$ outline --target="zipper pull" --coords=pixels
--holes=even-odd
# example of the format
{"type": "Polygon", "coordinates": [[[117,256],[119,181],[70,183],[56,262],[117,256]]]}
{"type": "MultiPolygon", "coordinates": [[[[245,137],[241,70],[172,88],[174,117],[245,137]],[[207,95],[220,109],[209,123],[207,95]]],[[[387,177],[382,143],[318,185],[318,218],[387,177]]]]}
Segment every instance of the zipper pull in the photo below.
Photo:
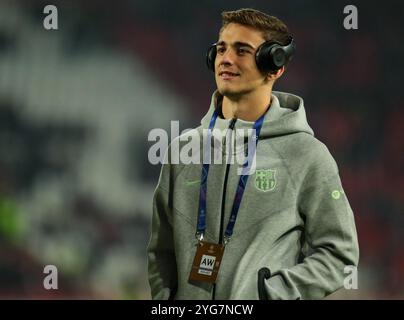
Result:
{"type": "Polygon", "coordinates": [[[230,123],[229,128],[229,129],[233,130],[236,122],[237,120],[237,118],[233,118],[230,123]]]}
{"type": "MultiPolygon", "coordinates": [[[[236,122],[237,120],[237,118],[232,118],[232,119],[228,128],[228,129],[233,130],[236,122]]],[[[226,140],[227,140],[228,133],[226,133],[226,137],[224,139],[223,137],[222,143],[223,148],[226,144],[226,140]]]]}

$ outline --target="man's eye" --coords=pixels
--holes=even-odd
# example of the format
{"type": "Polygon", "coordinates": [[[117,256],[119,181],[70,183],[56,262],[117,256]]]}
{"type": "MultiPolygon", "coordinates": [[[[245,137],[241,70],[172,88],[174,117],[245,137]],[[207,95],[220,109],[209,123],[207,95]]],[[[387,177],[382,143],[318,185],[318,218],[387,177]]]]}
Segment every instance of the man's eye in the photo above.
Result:
{"type": "Polygon", "coordinates": [[[239,54],[244,54],[249,53],[249,51],[245,49],[241,48],[239,48],[238,51],[239,54]]]}
{"type": "Polygon", "coordinates": [[[219,47],[218,49],[217,47],[217,52],[220,53],[224,53],[225,52],[225,48],[223,47],[219,47]]]}

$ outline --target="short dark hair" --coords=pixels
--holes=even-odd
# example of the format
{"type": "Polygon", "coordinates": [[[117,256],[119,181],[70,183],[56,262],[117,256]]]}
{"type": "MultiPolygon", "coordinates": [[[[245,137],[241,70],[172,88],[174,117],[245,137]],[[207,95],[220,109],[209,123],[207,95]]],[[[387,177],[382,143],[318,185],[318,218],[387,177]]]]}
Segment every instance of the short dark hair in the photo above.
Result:
{"type": "Polygon", "coordinates": [[[281,20],[276,17],[268,15],[260,11],[254,9],[248,8],[244,8],[234,11],[226,11],[222,12],[222,27],[220,31],[230,23],[235,23],[243,25],[252,27],[262,32],[263,38],[267,41],[274,41],[278,42],[283,45],[287,45],[291,38],[291,36],[286,25],[281,20]]]}

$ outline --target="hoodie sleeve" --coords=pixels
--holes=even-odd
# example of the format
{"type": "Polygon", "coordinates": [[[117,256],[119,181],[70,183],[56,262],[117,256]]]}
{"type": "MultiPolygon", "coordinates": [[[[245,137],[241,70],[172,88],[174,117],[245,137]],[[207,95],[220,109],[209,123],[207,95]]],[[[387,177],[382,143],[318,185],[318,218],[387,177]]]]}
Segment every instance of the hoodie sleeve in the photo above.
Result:
{"type": "Polygon", "coordinates": [[[343,286],[344,280],[349,274],[343,273],[346,266],[358,266],[359,252],[357,236],[353,213],[342,187],[337,165],[325,145],[321,143],[315,149],[310,151],[311,159],[308,163],[305,176],[302,181],[298,198],[298,208],[305,221],[305,239],[310,251],[300,263],[290,268],[277,271],[265,283],[268,299],[321,299],[337,290],[343,286]]]}
{"type": "Polygon", "coordinates": [[[153,199],[153,211],[151,236],[147,251],[148,257],[148,274],[151,291],[152,299],[165,300],[173,298],[177,285],[177,270],[174,247],[172,220],[172,208],[170,205],[171,191],[171,175],[172,167],[165,160],[161,170],[158,184],[155,191],[153,199]]]}

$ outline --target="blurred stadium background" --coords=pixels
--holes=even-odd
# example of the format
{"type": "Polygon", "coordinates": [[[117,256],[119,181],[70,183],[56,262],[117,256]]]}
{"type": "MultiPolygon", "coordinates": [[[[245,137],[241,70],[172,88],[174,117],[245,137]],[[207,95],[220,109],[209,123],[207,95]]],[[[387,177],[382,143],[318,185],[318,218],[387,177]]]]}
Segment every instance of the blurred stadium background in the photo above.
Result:
{"type": "Polygon", "coordinates": [[[180,120],[182,129],[196,127],[208,107],[211,93],[215,87],[213,77],[205,67],[205,50],[217,37],[221,11],[251,6],[279,17],[287,23],[297,42],[298,52],[286,74],[274,89],[296,93],[304,98],[309,121],[319,139],[325,142],[338,162],[344,187],[355,213],[361,249],[358,290],[340,290],[329,299],[404,299],[403,191],[404,105],[402,84],[404,45],[402,39],[404,2],[340,1],[331,2],[309,0],[261,1],[166,1],[159,0],[75,1],[0,0],[0,298],[21,298],[150,299],[146,263],[146,249],[150,226],[152,195],[161,167],[148,164],[147,153],[152,143],[147,141],[148,132],[154,127],[169,129],[171,120],[180,120]],[[56,5],[59,12],[59,31],[48,31],[43,28],[43,8],[48,4],[56,5]],[[348,4],[357,5],[359,13],[359,30],[348,31],[343,28],[343,7],[348,4]],[[42,285],[44,265],[55,264],[59,272],[58,290],[45,290],[42,285]]]}

